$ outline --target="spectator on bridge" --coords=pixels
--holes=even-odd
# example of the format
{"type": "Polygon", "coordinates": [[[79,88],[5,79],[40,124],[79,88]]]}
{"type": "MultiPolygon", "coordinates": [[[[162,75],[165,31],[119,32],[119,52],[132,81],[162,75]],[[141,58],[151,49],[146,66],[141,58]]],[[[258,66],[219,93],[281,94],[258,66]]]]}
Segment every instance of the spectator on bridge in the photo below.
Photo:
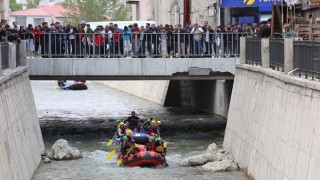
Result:
{"type": "Polygon", "coordinates": [[[177,25],[177,28],[175,32],[175,38],[176,42],[175,40],[176,45],[174,46],[176,46],[175,53],[177,53],[182,56],[185,57],[186,55],[187,44],[185,43],[186,33],[185,35],[186,31],[186,30],[182,28],[182,25],[181,24],[177,25]]]}
{"type": "Polygon", "coordinates": [[[35,29],[31,32],[34,34],[35,50],[35,54],[38,54],[39,52],[40,38],[40,36],[42,33],[39,26],[35,26],[35,29]]]}
{"type": "Polygon", "coordinates": [[[49,32],[52,30],[48,27],[48,23],[43,21],[41,30],[42,32],[40,36],[40,40],[41,52],[42,57],[48,57],[49,51],[49,32]]]}
{"type": "Polygon", "coordinates": [[[130,43],[131,39],[131,33],[132,35],[131,29],[126,26],[125,25],[123,32],[124,49],[124,56],[127,56],[131,50],[130,46],[131,42],[130,43]]]}
{"type": "Polygon", "coordinates": [[[133,24],[132,33],[132,49],[134,57],[137,57],[138,55],[139,49],[140,43],[139,45],[140,39],[139,40],[140,36],[141,31],[140,28],[139,28],[137,23],[135,23],[133,24]]]}
{"type": "Polygon", "coordinates": [[[165,28],[163,26],[160,30],[160,37],[161,47],[160,45],[161,51],[161,55],[163,58],[167,57],[168,53],[167,50],[168,52],[168,44],[167,46],[168,40],[168,34],[165,28]]]}
{"type": "Polygon", "coordinates": [[[153,55],[158,55],[157,51],[158,49],[159,42],[158,37],[159,31],[155,24],[152,24],[150,28],[148,29],[146,37],[147,45],[147,47],[149,54],[155,56],[153,55]],[[152,52],[152,44],[154,48],[152,52]]]}
{"type": "Polygon", "coordinates": [[[28,29],[27,27],[26,32],[27,30],[26,37],[27,53],[30,54],[34,52],[34,46],[35,48],[34,42],[35,34],[33,33],[34,29],[32,24],[28,24],[28,29]]]}
{"type": "MultiPolygon", "coordinates": [[[[214,45],[214,47],[216,47],[215,42],[215,34],[214,36],[215,31],[212,29],[210,25],[207,25],[204,30],[204,40],[205,44],[204,42],[205,55],[206,57],[210,57],[215,53],[212,50],[212,45],[214,45]]],[[[216,48],[214,48],[215,51],[216,48]]]]}
{"type": "Polygon", "coordinates": [[[76,35],[78,32],[76,27],[71,23],[70,23],[69,27],[66,29],[67,37],[68,51],[70,55],[75,55],[76,53],[76,35]]]}
{"type": "Polygon", "coordinates": [[[100,53],[101,55],[104,51],[103,47],[104,45],[104,35],[99,32],[101,32],[100,28],[97,28],[95,32],[94,39],[95,49],[95,53],[97,57],[100,57],[100,53]]]}
{"type": "Polygon", "coordinates": [[[80,24],[79,23],[77,30],[78,35],[77,33],[76,36],[76,50],[77,56],[78,54],[81,58],[83,56],[84,52],[84,33],[85,33],[82,25],[80,24]]]}
{"type": "Polygon", "coordinates": [[[193,35],[194,33],[194,39],[195,53],[196,57],[201,57],[202,53],[202,33],[204,32],[202,28],[198,26],[197,22],[195,25],[194,23],[194,27],[191,32],[193,35]]]}
{"type": "Polygon", "coordinates": [[[145,26],[141,26],[140,28],[141,32],[139,40],[140,40],[140,50],[139,48],[140,57],[145,57],[146,41],[146,37],[145,33],[147,30],[143,27],[145,26]]]}

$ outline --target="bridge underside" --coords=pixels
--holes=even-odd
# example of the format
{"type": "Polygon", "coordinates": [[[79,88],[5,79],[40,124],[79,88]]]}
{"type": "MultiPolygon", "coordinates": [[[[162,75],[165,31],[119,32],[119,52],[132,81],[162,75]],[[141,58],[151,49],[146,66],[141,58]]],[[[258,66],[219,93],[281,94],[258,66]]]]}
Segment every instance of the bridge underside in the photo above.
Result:
{"type": "Polygon", "coordinates": [[[220,59],[204,58],[133,58],[96,58],[92,59],[78,58],[33,58],[27,60],[27,65],[29,68],[30,80],[63,80],[67,79],[80,80],[158,80],[231,80],[234,78],[235,70],[235,65],[238,63],[239,59],[235,58],[224,58],[220,59]]]}

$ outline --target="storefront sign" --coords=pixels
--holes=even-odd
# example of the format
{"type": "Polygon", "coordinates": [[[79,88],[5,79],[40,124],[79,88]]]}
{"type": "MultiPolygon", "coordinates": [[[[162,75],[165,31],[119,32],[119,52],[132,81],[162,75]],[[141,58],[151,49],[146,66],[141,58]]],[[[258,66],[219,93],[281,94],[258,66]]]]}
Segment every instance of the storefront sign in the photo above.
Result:
{"type": "MultiPolygon", "coordinates": [[[[220,7],[254,7],[269,6],[271,7],[273,5],[274,1],[275,0],[219,0],[219,3],[220,7]]],[[[276,0],[276,3],[279,4],[281,3],[281,0],[276,0]]]]}

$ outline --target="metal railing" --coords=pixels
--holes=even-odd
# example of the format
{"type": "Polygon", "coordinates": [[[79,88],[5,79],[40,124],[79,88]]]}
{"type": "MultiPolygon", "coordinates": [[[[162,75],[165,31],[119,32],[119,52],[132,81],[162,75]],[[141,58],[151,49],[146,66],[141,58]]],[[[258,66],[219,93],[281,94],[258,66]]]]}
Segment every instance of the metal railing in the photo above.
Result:
{"type": "Polygon", "coordinates": [[[269,42],[269,50],[270,66],[272,69],[276,69],[279,71],[281,68],[281,71],[284,71],[284,39],[278,38],[271,38],[269,42]]]}
{"type": "Polygon", "coordinates": [[[310,41],[294,41],[294,69],[299,69],[295,72],[297,72],[300,78],[303,74],[306,78],[311,77],[313,81],[315,79],[313,78],[318,78],[320,81],[320,42],[310,41]]]}
{"type": "Polygon", "coordinates": [[[135,34],[117,33],[109,34],[101,33],[97,34],[87,33],[76,33],[72,34],[60,33],[45,33],[36,38],[26,39],[27,41],[27,52],[29,57],[58,58],[74,57],[87,58],[94,58],[101,57],[105,58],[118,57],[191,57],[199,58],[204,57],[235,57],[239,56],[240,50],[240,37],[247,35],[244,33],[204,33],[200,34],[182,33],[163,33],[159,32],[157,33],[145,33],[135,34]],[[35,41],[37,38],[40,41],[35,41]]]}
{"type": "Polygon", "coordinates": [[[10,68],[9,67],[9,43],[3,42],[4,43],[0,43],[1,45],[1,66],[2,66],[1,68],[2,70],[10,68]]]}
{"type": "Polygon", "coordinates": [[[246,38],[246,64],[257,65],[261,65],[261,39],[259,38],[246,38]]]}

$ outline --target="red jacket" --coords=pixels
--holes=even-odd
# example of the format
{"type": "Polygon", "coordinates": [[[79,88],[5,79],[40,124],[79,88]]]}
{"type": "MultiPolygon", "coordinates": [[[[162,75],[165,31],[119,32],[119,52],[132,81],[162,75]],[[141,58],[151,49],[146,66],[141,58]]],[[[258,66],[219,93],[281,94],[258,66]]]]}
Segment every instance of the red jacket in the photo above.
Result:
{"type": "Polygon", "coordinates": [[[98,46],[103,46],[104,42],[104,38],[102,34],[96,34],[94,35],[95,45],[98,46]]]}
{"type": "Polygon", "coordinates": [[[35,39],[35,42],[39,42],[40,38],[40,36],[42,33],[42,32],[39,28],[39,30],[34,29],[31,31],[35,36],[34,35],[35,39]]]}

